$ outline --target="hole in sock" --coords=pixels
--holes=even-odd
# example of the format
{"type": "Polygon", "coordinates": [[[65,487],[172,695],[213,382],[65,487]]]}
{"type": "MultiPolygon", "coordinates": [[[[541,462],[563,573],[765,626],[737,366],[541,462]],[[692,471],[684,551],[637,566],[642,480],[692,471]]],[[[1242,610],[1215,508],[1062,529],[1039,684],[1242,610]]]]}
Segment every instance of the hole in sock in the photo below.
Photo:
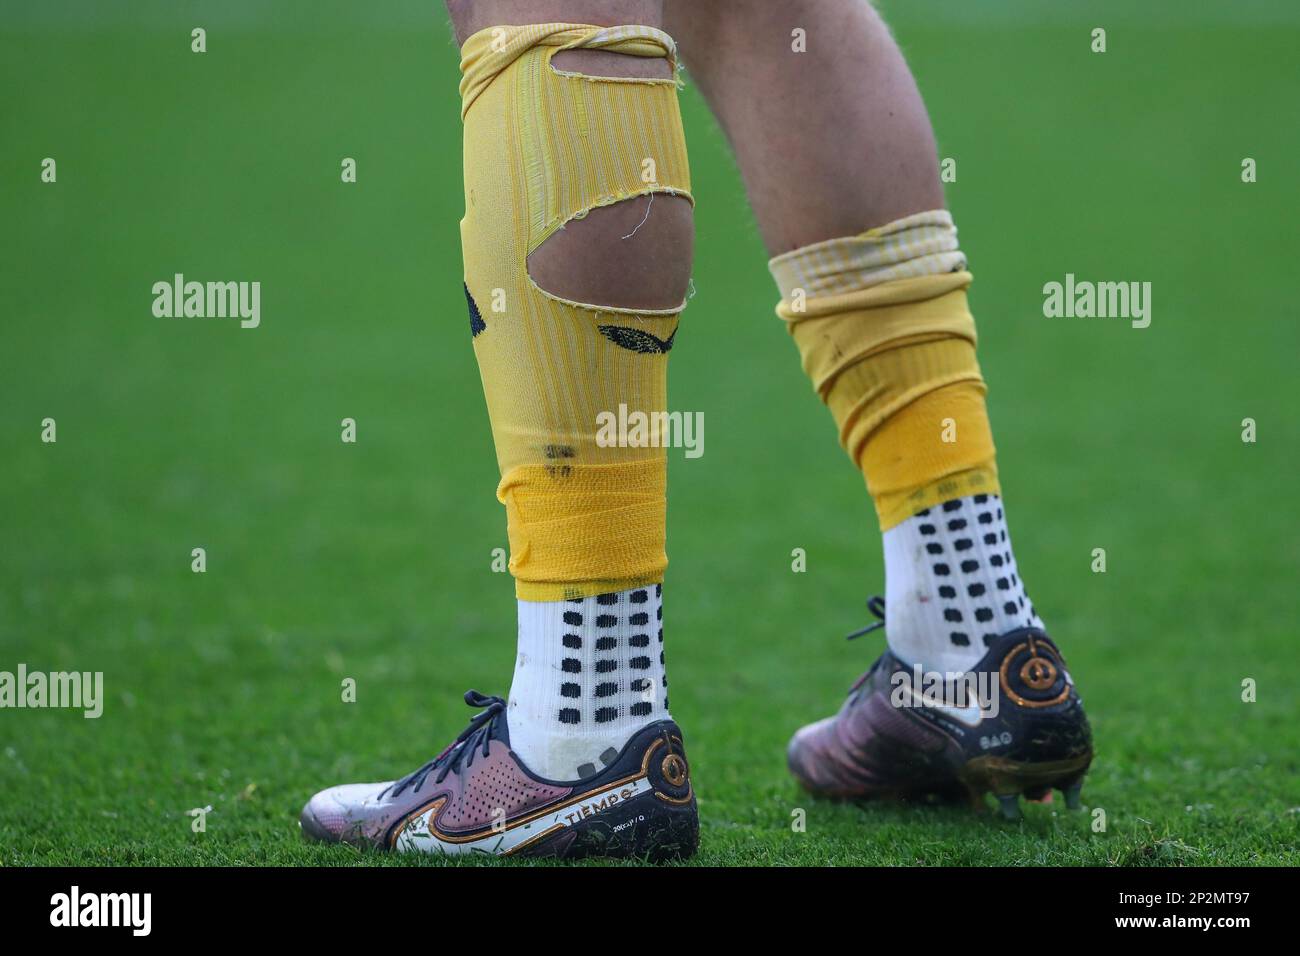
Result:
{"type": "Polygon", "coordinates": [[[527,257],[529,275],[540,289],[556,297],[596,309],[603,307],[631,310],[663,311],[679,309],[687,297],[693,251],[693,208],[687,198],[660,192],[652,192],[587,211],[587,215],[570,220],[527,257]]]}
{"type": "MultiPolygon", "coordinates": [[[[693,246],[693,210],[690,200],[655,188],[650,180],[647,193],[577,214],[528,256],[527,270],[538,287],[556,297],[595,308],[606,307],[631,310],[665,311],[680,308],[688,292],[693,246]]],[[[551,57],[552,70],[591,78],[642,79],[672,82],[673,68],[666,58],[641,57],[601,50],[564,50],[551,57]]],[[[640,167],[656,157],[629,156],[621,159],[640,167]]],[[[637,117],[610,117],[610,122],[635,122],[637,117]]]]}
{"type": "Polygon", "coordinates": [[[552,69],[564,73],[576,74],[594,78],[638,78],[671,80],[673,76],[672,65],[664,57],[640,57],[622,53],[592,49],[560,50],[551,59],[552,69]]]}

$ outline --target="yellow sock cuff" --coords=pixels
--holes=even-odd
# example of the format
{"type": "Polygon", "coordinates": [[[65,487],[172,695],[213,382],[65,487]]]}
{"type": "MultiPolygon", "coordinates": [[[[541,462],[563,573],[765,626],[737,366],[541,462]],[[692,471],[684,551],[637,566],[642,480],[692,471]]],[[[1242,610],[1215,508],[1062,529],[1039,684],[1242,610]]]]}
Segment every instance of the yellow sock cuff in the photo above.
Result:
{"type": "Polygon", "coordinates": [[[785,300],[778,307],[778,314],[788,322],[788,329],[800,351],[803,367],[819,396],[825,400],[838,374],[876,353],[910,343],[937,340],[963,340],[969,344],[972,354],[977,341],[974,321],[967,308],[965,290],[971,280],[970,273],[962,273],[897,280],[862,291],[809,300],[803,312],[793,312],[785,300]]]}
{"type": "Polygon", "coordinates": [[[690,178],[674,79],[599,77],[557,70],[551,60],[560,50],[593,49],[675,61],[674,42],[663,32],[643,26],[602,27],[555,23],[487,28],[469,37],[461,50],[466,206],[461,226],[466,288],[475,316],[473,343],[481,374],[502,478],[497,495],[505,506],[517,593],[526,600],[553,600],[618,590],[663,579],[666,451],[612,446],[599,442],[599,415],[625,406],[649,414],[667,410],[666,362],[681,308],[643,310],[591,305],[562,298],[539,288],[528,273],[528,256],[565,224],[603,206],[659,191],[690,198],[690,178]]]}
{"type": "Polygon", "coordinates": [[[784,299],[824,298],[843,293],[855,293],[893,280],[946,274],[964,270],[967,262],[958,247],[957,232],[949,211],[941,209],[918,213],[851,237],[837,238],[802,247],[770,260],[769,267],[784,299]]]}

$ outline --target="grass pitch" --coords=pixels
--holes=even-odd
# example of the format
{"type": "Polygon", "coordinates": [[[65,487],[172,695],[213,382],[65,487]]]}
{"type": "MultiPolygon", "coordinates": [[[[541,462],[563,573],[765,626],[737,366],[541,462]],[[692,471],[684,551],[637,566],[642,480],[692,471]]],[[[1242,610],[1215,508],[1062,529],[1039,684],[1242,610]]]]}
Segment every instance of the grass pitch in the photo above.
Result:
{"type": "MultiPolygon", "coordinates": [[[[0,357],[0,669],[104,671],[106,704],[98,721],[71,711],[0,710],[0,864],[327,864],[420,862],[303,845],[295,814],[325,784],[392,777],[422,763],[465,725],[464,688],[506,693],[515,645],[512,581],[491,569],[493,549],[506,546],[490,434],[467,329],[457,228],[461,202],[456,54],[441,16],[431,4],[366,5],[232,2],[199,14],[159,0],[122,7],[33,5],[0,18],[0,77],[9,94],[0,117],[0,357]],[[150,286],[175,274],[262,282],[262,326],[152,317],[150,286]],[[189,809],[210,806],[205,833],[192,833],[189,809]],[[341,158],[357,159],[358,182],[340,183],[341,158]],[[209,52],[190,53],[190,29],[202,25],[209,52]],[[357,444],[339,441],[344,417],[357,420],[357,444]],[[56,419],[57,444],[40,442],[42,419],[56,419]],[[43,158],[57,160],[57,183],[39,181],[43,158]],[[207,573],[190,572],[194,547],[207,549],[207,573]],[[357,703],[339,702],[346,677],[357,681],[357,703]]],[[[957,809],[833,804],[802,795],[784,770],[783,746],[798,725],[831,712],[878,651],[880,636],[845,645],[883,574],[871,505],[773,312],[775,293],[724,142],[693,90],[683,97],[699,210],[695,289],[673,357],[672,408],[706,412],[705,456],[672,455],[666,622],[673,710],[684,728],[697,781],[704,864],[1295,864],[1300,833],[1296,595],[1300,558],[1295,499],[1300,431],[1294,370],[1300,335],[1294,295],[1297,17],[1282,3],[1141,5],[920,2],[887,5],[958,175],[947,191],[977,280],[972,293],[1011,526],[1033,600],[1069,658],[1092,718],[1098,754],[1079,815],[1037,805],[1015,826],[957,809]],[[1153,323],[1043,318],[1042,286],[1065,276],[1153,283],[1153,323]],[[1093,27],[1107,27],[1107,53],[1089,51],[1093,27]],[[806,549],[807,573],[791,573],[791,549],[806,549]],[[1258,183],[1241,182],[1244,158],[1258,161],[1258,183]],[[1093,549],[1106,549],[1107,573],[1092,574],[1093,549]],[[1242,443],[1242,419],[1257,421],[1258,441],[1242,443]]]]}

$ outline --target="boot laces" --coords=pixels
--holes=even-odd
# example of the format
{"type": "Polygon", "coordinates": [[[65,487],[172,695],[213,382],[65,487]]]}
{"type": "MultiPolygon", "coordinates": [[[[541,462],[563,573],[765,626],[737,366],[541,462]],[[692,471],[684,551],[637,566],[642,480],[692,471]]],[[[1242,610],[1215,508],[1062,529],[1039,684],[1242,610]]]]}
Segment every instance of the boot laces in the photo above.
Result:
{"type": "Polygon", "coordinates": [[[417,794],[431,773],[436,770],[435,784],[439,784],[452,772],[460,772],[462,768],[471,766],[475,756],[480,753],[486,758],[489,754],[493,731],[506,710],[506,701],[501,697],[482,694],[472,688],[464,694],[465,703],[469,706],[482,709],[456,739],[436,757],[381,792],[380,797],[390,791],[395,798],[410,786],[417,794]]]}

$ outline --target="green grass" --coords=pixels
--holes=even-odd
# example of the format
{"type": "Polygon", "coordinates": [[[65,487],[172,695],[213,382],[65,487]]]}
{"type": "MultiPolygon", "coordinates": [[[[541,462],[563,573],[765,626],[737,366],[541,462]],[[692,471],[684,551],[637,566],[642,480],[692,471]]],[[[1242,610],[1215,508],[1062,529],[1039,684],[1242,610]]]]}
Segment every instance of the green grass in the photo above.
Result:
{"type": "MultiPolygon", "coordinates": [[[[433,4],[391,4],[371,22],[352,4],[225,4],[199,14],[159,0],[59,17],[60,7],[0,19],[0,184],[0,357],[0,669],[103,670],[108,703],[99,721],[68,711],[0,710],[0,864],[409,864],[300,843],[295,815],[310,792],[330,783],[385,777],[417,766],[464,725],[463,689],[506,692],[515,648],[512,582],[490,570],[492,549],[506,545],[495,463],[460,287],[460,164],[456,54],[433,4]],[[150,285],[174,273],[261,280],[263,327],[152,318],[150,285]],[[191,833],[188,809],[212,805],[206,834],[191,833]],[[208,54],[189,53],[192,26],[208,27],[208,54]],[[359,183],[339,183],[341,157],[358,159],[359,183]],[[57,158],[58,184],[38,182],[43,157],[57,158]],[[339,442],[341,418],[358,420],[358,444],[339,442]],[[190,573],[191,548],[207,548],[208,573],[190,573]],[[357,679],[358,702],[339,703],[342,678],[357,679]],[[57,419],[58,444],[38,440],[44,417],[57,419]]],[[[953,809],[839,805],[802,796],[784,770],[783,747],[794,728],[831,711],[880,646],[841,641],[883,580],[877,531],[861,479],[845,460],[777,319],[765,259],[721,138],[694,91],[684,97],[698,207],[696,288],[673,359],[673,407],[707,413],[706,455],[695,461],[672,454],[667,633],[674,713],[684,727],[698,787],[704,864],[1296,864],[1300,830],[1296,591],[1300,552],[1295,500],[1299,431],[1294,367],[1300,336],[1294,292],[1297,19],[1283,3],[1226,5],[1215,15],[1187,4],[1102,4],[1072,13],[895,2],[894,22],[959,176],[948,192],[977,280],[972,293],[1018,562],[1086,697],[1099,751],[1084,802],[1106,810],[1107,831],[1053,807],[1031,807],[1019,826],[953,809]],[[1041,286],[1066,274],[1153,282],[1153,325],[1042,318],[1041,286]],[[1108,25],[1110,53],[1088,53],[1088,29],[1108,25]],[[1259,183],[1239,182],[1242,157],[1259,160],[1259,183]],[[790,573],[792,548],[808,550],[808,573],[790,573]],[[1094,547],[1107,548],[1108,573],[1089,573],[1094,547]],[[1242,418],[1258,420],[1258,443],[1240,442],[1242,418]],[[1258,681],[1258,702],[1239,699],[1245,677],[1258,681]],[[807,810],[807,832],[791,831],[794,809],[807,810]]]]}

